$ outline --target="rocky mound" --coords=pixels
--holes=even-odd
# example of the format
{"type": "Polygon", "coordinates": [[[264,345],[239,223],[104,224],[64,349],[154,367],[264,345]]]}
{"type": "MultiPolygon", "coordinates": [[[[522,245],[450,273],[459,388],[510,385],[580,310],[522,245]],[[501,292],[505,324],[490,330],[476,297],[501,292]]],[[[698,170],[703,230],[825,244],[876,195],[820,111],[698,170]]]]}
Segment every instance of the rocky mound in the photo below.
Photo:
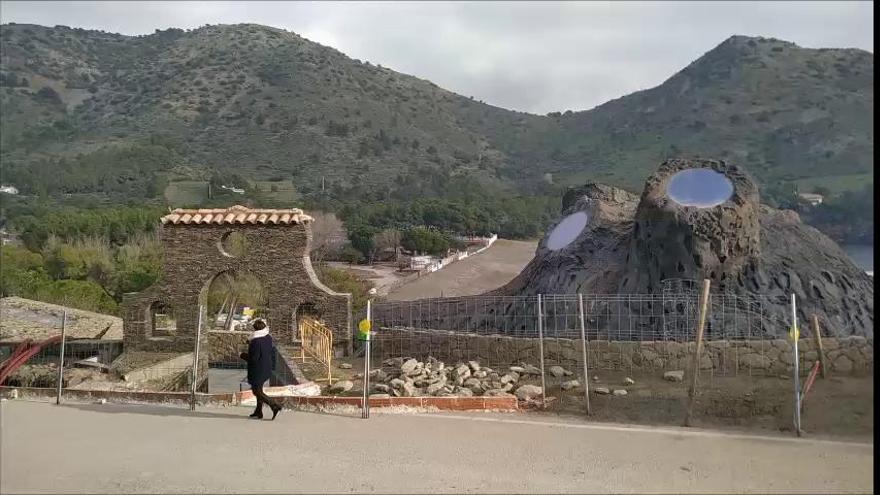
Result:
{"type": "MultiPolygon", "coordinates": [[[[660,292],[668,281],[675,279],[695,280],[710,279],[716,292],[754,296],[760,299],[764,311],[778,322],[788,321],[790,293],[797,296],[800,325],[805,326],[813,313],[819,317],[827,333],[839,336],[852,335],[873,336],[873,282],[833,241],[812,227],[803,224],[795,212],[761,206],[756,184],[743,169],[719,160],[676,160],[665,161],[646,182],[641,198],[610,186],[591,184],[569,191],[564,198],[562,216],[540,243],[534,259],[515,280],[488,294],[497,295],[525,295],[579,293],[594,294],[647,294],[660,292]],[[706,174],[707,180],[689,183],[681,178],[693,173],[706,174]],[[575,221],[584,217],[588,220],[582,227],[575,221]]],[[[762,331],[775,337],[787,331],[781,324],[764,325],[762,331]]]]}

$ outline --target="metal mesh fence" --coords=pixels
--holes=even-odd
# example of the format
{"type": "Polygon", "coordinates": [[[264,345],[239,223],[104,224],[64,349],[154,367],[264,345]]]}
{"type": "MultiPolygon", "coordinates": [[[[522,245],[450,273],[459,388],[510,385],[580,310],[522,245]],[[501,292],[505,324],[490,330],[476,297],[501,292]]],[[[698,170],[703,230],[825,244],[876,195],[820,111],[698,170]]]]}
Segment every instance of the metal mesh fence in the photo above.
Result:
{"type": "MultiPolygon", "coordinates": [[[[692,374],[700,306],[698,285],[692,280],[668,280],[657,294],[556,294],[524,297],[502,296],[471,296],[405,301],[383,302],[373,305],[372,372],[381,385],[372,392],[406,395],[457,395],[468,386],[475,395],[492,391],[514,392],[522,384],[541,385],[548,396],[572,390],[581,394],[592,383],[600,388],[606,377],[619,386],[641,379],[662,380],[666,372],[680,372],[675,383],[680,383],[684,373],[692,374]],[[447,372],[445,387],[434,386],[438,367],[453,368],[470,364],[470,379],[482,368],[480,388],[470,387],[447,372]],[[410,381],[401,370],[402,363],[415,359],[422,373],[414,372],[410,381]],[[400,390],[388,382],[395,378],[413,382],[414,390],[400,390]]],[[[795,359],[790,340],[786,338],[792,323],[784,316],[767,310],[780,304],[759,295],[711,292],[708,299],[702,349],[696,367],[701,382],[722,387],[735,378],[786,377],[797,358],[801,374],[806,374],[816,359],[808,323],[801,320],[801,347],[795,359]]]]}

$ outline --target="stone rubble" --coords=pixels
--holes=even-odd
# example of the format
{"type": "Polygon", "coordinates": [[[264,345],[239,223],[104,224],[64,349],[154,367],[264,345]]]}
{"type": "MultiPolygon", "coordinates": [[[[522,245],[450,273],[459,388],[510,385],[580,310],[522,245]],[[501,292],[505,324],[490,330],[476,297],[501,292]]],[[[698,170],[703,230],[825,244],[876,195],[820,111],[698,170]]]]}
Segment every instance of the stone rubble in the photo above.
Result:
{"type": "MultiPolygon", "coordinates": [[[[469,397],[475,396],[500,397],[510,397],[515,396],[523,400],[531,400],[544,394],[541,387],[527,382],[540,376],[540,369],[532,365],[523,363],[519,366],[511,366],[507,372],[493,370],[473,360],[449,365],[430,357],[423,361],[412,358],[396,358],[383,360],[383,368],[370,370],[371,391],[373,395],[384,394],[395,397],[436,396],[446,396],[469,397]]],[[[577,380],[568,380],[566,386],[572,388],[581,386],[577,380]]],[[[559,367],[559,377],[572,374],[559,367]]]]}

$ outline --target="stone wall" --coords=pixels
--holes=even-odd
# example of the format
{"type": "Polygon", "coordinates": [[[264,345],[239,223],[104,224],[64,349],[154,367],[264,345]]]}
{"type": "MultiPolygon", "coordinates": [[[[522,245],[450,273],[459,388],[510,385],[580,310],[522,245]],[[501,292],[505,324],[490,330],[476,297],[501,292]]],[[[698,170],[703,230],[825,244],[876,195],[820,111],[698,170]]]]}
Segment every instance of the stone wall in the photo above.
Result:
{"type": "Polygon", "coordinates": [[[267,317],[274,336],[279,343],[292,343],[295,336],[299,308],[306,305],[332,329],[335,343],[350,348],[351,324],[351,295],[333,292],[319,281],[312,268],[308,254],[311,232],[307,224],[285,225],[184,225],[165,224],[160,229],[164,260],[158,283],[138,294],[126,294],[123,301],[124,337],[126,350],[158,352],[191,352],[194,348],[199,307],[206,297],[207,289],[216,276],[226,272],[248,273],[260,280],[267,293],[267,317]],[[150,305],[156,301],[172,307],[177,324],[175,335],[153,335],[150,305]],[[222,238],[232,232],[240,232],[247,240],[248,251],[237,257],[224,254],[219,248],[222,238]]]}
{"type": "MultiPolygon", "coordinates": [[[[448,363],[471,360],[493,367],[526,364],[538,365],[540,361],[539,339],[433,331],[423,331],[395,328],[380,328],[373,340],[373,358],[383,360],[394,357],[412,357],[423,360],[430,356],[448,363]]],[[[590,340],[588,354],[590,369],[613,369],[651,371],[689,369],[695,346],[695,342],[653,341],[612,341],[590,340]]],[[[701,369],[728,374],[744,373],[748,374],[769,375],[791,372],[794,363],[790,340],[777,339],[742,341],[715,340],[705,342],[700,364],[701,369]]],[[[839,373],[857,373],[873,371],[873,338],[851,337],[822,339],[829,370],[839,373]]],[[[560,365],[573,370],[581,368],[582,344],[580,339],[566,339],[546,338],[543,345],[545,366],[560,365]]],[[[812,339],[799,339],[799,366],[804,373],[819,358],[812,339]]]]}
{"type": "Polygon", "coordinates": [[[240,357],[240,354],[247,351],[250,332],[230,331],[208,331],[208,359],[209,363],[245,363],[240,357]]]}

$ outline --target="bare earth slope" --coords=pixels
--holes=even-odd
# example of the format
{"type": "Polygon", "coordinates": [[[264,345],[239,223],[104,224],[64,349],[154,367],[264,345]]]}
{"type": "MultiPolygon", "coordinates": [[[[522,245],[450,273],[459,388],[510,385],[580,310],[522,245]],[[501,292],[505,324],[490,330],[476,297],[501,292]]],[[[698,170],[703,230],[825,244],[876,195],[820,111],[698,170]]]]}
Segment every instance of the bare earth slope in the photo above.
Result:
{"type": "Polygon", "coordinates": [[[537,241],[516,241],[500,239],[485,252],[454,263],[443,269],[409,283],[390,293],[388,300],[409,300],[445,296],[457,296],[479,294],[498,287],[508,282],[521,272],[534,255],[537,241]]]}

